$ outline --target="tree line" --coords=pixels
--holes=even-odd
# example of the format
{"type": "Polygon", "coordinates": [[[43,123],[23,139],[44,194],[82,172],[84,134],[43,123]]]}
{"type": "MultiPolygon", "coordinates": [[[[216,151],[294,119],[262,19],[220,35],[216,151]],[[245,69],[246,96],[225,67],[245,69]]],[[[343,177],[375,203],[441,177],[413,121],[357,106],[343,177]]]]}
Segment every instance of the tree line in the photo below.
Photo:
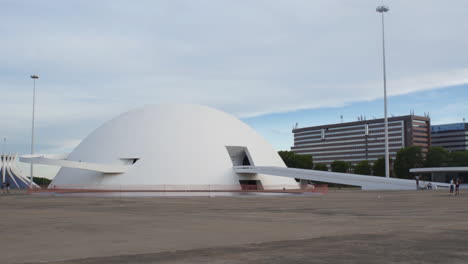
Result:
{"type": "Polygon", "coordinates": [[[449,152],[441,147],[435,146],[429,147],[427,154],[425,156],[420,146],[412,146],[403,148],[398,151],[396,157],[394,164],[394,177],[410,179],[414,177],[409,171],[409,169],[414,168],[445,167],[468,166],[468,151],[463,151],[449,152]]]}
{"type": "MultiPolygon", "coordinates": [[[[401,149],[398,151],[395,159],[390,161],[392,177],[411,179],[415,176],[408,171],[412,168],[435,167],[445,167],[468,166],[468,151],[449,152],[441,147],[433,146],[429,148],[426,155],[420,146],[410,146],[401,149]]],[[[366,160],[359,162],[354,166],[348,162],[337,160],[332,162],[330,166],[331,172],[352,173],[363,175],[385,176],[385,160],[382,156],[372,164],[366,160]]],[[[302,155],[289,151],[278,151],[279,154],[285,163],[287,167],[293,168],[310,169],[328,171],[327,165],[322,163],[314,163],[312,155],[302,155]]]]}
{"type": "MultiPolygon", "coordinates": [[[[330,167],[331,171],[344,173],[353,172],[357,174],[385,176],[385,162],[383,157],[377,160],[373,165],[367,161],[362,161],[357,164],[353,167],[349,162],[338,160],[331,163],[330,167]]],[[[322,163],[314,163],[312,155],[305,155],[297,154],[291,151],[278,151],[279,154],[285,163],[287,167],[291,168],[310,169],[325,171],[329,170],[326,164],[322,163]]]]}

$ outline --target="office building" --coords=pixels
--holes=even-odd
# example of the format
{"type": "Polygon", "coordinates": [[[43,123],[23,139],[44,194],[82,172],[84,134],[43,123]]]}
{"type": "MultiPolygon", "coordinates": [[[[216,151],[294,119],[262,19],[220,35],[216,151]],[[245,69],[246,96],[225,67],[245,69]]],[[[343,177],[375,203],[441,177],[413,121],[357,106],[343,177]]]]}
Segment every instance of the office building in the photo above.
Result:
{"type": "MultiPolygon", "coordinates": [[[[290,148],[294,153],[301,154],[312,155],[315,163],[324,163],[328,165],[337,159],[355,164],[361,161],[367,160],[372,163],[379,158],[385,156],[385,150],[384,119],[374,119],[372,120],[363,120],[352,122],[340,123],[293,129],[294,139],[294,146],[290,148]]],[[[390,158],[394,159],[398,150],[404,147],[414,145],[421,146],[426,153],[431,143],[430,134],[430,118],[421,116],[411,115],[388,118],[389,130],[389,146],[390,158]]]]}
{"type": "Polygon", "coordinates": [[[468,150],[468,123],[454,123],[452,124],[435,125],[431,126],[431,140],[433,146],[438,146],[442,147],[451,152],[454,151],[463,151],[468,150]]]}

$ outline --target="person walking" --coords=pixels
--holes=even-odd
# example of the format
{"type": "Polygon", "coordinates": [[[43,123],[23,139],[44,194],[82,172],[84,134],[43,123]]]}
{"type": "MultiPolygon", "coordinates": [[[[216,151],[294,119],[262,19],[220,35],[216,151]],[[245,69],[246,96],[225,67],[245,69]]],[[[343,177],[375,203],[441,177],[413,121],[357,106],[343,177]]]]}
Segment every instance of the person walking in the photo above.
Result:
{"type": "Polygon", "coordinates": [[[6,183],[6,192],[9,193],[10,186],[10,182],[8,180],[6,183]]]}
{"type": "Polygon", "coordinates": [[[458,177],[455,184],[455,195],[459,195],[460,180],[458,177]]]}
{"type": "Polygon", "coordinates": [[[453,178],[451,178],[450,183],[450,194],[454,194],[454,183],[453,178]]]}

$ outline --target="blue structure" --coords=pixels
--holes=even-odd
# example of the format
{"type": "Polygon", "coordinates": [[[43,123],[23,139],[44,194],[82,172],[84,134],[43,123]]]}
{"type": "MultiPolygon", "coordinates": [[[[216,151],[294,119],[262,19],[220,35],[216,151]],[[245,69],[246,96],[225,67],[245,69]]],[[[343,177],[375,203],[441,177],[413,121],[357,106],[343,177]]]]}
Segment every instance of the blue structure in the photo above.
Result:
{"type": "MultiPolygon", "coordinates": [[[[31,185],[31,180],[26,177],[22,176],[20,172],[16,166],[17,155],[4,154],[0,156],[0,184],[4,189],[8,184],[11,189],[29,188],[31,185]]],[[[34,188],[38,188],[40,187],[33,182],[32,187],[34,188]]]]}

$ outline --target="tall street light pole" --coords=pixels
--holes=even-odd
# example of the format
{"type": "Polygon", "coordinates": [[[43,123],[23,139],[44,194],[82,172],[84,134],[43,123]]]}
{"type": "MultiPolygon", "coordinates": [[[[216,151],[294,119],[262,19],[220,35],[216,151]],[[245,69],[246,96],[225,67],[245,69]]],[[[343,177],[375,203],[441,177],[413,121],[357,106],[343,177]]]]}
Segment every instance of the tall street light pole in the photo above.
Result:
{"type": "Polygon", "coordinates": [[[384,18],[384,14],[390,10],[387,6],[381,5],[383,6],[378,6],[376,9],[377,12],[381,13],[382,29],[382,44],[383,66],[383,76],[384,98],[384,114],[385,136],[385,177],[389,178],[390,177],[390,173],[389,150],[388,127],[387,104],[387,98],[386,75],[386,67],[385,44],[385,35],[384,18]]]}
{"type": "Polygon", "coordinates": [[[1,157],[1,164],[0,168],[2,172],[2,177],[1,175],[2,182],[1,182],[2,184],[5,183],[5,179],[6,171],[5,173],[6,165],[6,147],[6,137],[4,137],[3,142],[3,155],[1,157]]]}
{"type": "MultiPolygon", "coordinates": [[[[35,75],[32,75],[29,77],[33,79],[33,98],[32,117],[32,122],[31,141],[31,155],[35,154],[34,153],[34,138],[35,118],[35,84],[37,79],[39,79],[39,76],[35,75]]],[[[30,187],[32,190],[33,186],[33,170],[34,166],[33,163],[31,163],[30,168],[30,187]]]]}

